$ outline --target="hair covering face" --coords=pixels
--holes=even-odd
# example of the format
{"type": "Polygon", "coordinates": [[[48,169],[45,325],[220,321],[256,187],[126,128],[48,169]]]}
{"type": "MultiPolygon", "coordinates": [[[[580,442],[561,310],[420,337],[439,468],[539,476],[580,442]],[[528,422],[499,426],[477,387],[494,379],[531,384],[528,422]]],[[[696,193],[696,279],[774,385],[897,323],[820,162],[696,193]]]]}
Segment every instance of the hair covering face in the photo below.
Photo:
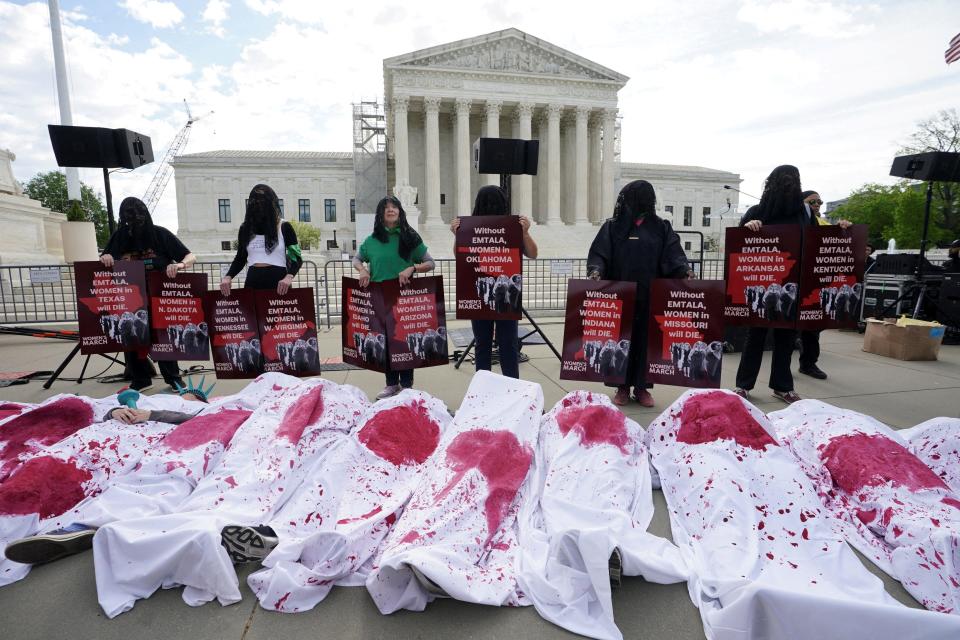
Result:
{"type": "Polygon", "coordinates": [[[264,184],[258,184],[253,187],[248,197],[244,221],[240,228],[239,239],[241,245],[245,245],[253,235],[263,235],[265,239],[265,248],[267,253],[271,253],[278,243],[278,229],[280,221],[280,214],[279,199],[272,188],[264,184]]]}
{"type": "Polygon", "coordinates": [[[153,234],[153,221],[148,209],[140,199],[135,197],[127,197],[121,203],[119,209],[119,227],[118,227],[120,247],[123,254],[132,251],[140,251],[150,248],[153,234]]]}
{"type": "Polygon", "coordinates": [[[650,216],[655,216],[656,198],[653,186],[645,180],[637,180],[629,183],[622,188],[618,196],[614,209],[612,218],[616,236],[622,238],[628,236],[633,225],[640,219],[650,216]]]}
{"type": "Polygon", "coordinates": [[[775,168],[766,179],[759,205],[758,218],[766,224],[791,221],[791,218],[802,219],[806,217],[801,189],[801,181],[799,171],[794,165],[782,165],[775,168]]]}
{"type": "Polygon", "coordinates": [[[391,204],[397,208],[399,212],[397,227],[400,233],[398,252],[401,258],[408,260],[413,250],[421,244],[422,240],[420,236],[408,223],[405,211],[399,199],[393,196],[388,196],[381,199],[376,208],[373,235],[379,241],[386,244],[389,240],[389,232],[386,226],[384,218],[387,205],[391,204]]]}
{"type": "Polygon", "coordinates": [[[506,215],[510,214],[509,200],[505,191],[501,187],[493,185],[487,185],[478,190],[472,215],[506,215]]]}

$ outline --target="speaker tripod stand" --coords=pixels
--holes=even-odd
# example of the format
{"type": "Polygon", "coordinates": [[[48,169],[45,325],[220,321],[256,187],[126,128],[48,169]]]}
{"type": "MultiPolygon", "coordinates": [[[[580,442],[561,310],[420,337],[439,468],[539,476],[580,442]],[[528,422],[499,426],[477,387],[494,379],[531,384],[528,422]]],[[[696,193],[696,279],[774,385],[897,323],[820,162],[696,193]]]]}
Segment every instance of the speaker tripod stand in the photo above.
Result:
{"type": "MultiPolygon", "coordinates": [[[[521,307],[521,310],[524,316],[533,328],[522,336],[518,336],[519,346],[522,346],[525,339],[535,334],[539,334],[546,344],[556,356],[558,360],[562,362],[562,357],[553,344],[533,318],[530,315],[525,308],[521,307]]],[[[473,337],[467,347],[461,354],[454,366],[458,370],[463,362],[474,348],[476,340],[473,337]]]]}

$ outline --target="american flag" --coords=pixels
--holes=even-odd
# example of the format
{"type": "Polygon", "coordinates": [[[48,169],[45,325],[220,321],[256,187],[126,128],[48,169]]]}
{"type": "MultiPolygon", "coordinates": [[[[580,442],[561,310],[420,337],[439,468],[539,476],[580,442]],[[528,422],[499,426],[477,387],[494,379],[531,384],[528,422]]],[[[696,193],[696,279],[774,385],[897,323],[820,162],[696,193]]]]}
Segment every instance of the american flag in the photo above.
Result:
{"type": "Polygon", "coordinates": [[[960,59],[960,34],[958,34],[950,40],[948,48],[945,52],[945,60],[948,65],[960,59]]]}

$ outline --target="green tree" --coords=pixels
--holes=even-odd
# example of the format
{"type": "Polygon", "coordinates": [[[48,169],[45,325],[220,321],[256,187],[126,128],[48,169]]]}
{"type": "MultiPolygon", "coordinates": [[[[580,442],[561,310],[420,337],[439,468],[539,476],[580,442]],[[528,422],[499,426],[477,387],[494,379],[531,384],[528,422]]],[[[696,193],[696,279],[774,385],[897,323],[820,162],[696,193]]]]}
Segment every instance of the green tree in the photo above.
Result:
{"type": "Polygon", "coordinates": [[[88,185],[81,183],[81,200],[79,217],[76,208],[69,210],[69,204],[65,174],[59,171],[49,171],[36,174],[24,185],[24,193],[32,199],[38,200],[46,207],[56,212],[67,214],[69,220],[89,220],[94,222],[99,247],[105,246],[110,234],[105,206],[100,195],[88,185]]]}
{"type": "Polygon", "coordinates": [[[290,223],[293,227],[299,244],[304,251],[311,250],[320,250],[320,245],[321,233],[319,228],[308,223],[295,220],[291,220],[290,223]]]}
{"type": "MultiPolygon", "coordinates": [[[[940,110],[936,115],[918,123],[916,130],[900,148],[899,154],[914,154],[933,151],[960,152],[960,117],[955,109],[940,110]]],[[[938,218],[938,226],[946,232],[942,237],[952,239],[960,237],[960,190],[955,182],[937,182],[933,184],[934,197],[932,203],[932,210],[940,214],[931,216],[931,222],[934,217],[938,218]]],[[[934,235],[931,224],[931,240],[934,235]]]]}
{"type": "MultiPolygon", "coordinates": [[[[869,236],[877,247],[883,247],[890,238],[896,238],[898,248],[919,249],[922,233],[925,198],[925,189],[919,184],[902,181],[894,185],[867,184],[851,194],[847,201],[830,214],[832,218],[849,220],[856,223],[869,225],[869,236]]],[[[943,210],[932,207],[928,238],[933,244],[950,236],[949,232],[943,228],[943,210]]]]}

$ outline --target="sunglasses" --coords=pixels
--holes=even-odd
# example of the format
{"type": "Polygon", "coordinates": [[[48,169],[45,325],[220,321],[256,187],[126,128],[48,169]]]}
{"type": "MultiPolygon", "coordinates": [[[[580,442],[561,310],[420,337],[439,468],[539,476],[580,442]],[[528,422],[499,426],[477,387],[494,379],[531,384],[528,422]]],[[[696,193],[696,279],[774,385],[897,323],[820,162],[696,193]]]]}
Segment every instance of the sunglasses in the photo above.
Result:
{"type": "Polygon", "coordinates": [[[819,199],[816,199],[808,201],[808,204],[813,205],[822,205],[823,201],[819,199]]]}

